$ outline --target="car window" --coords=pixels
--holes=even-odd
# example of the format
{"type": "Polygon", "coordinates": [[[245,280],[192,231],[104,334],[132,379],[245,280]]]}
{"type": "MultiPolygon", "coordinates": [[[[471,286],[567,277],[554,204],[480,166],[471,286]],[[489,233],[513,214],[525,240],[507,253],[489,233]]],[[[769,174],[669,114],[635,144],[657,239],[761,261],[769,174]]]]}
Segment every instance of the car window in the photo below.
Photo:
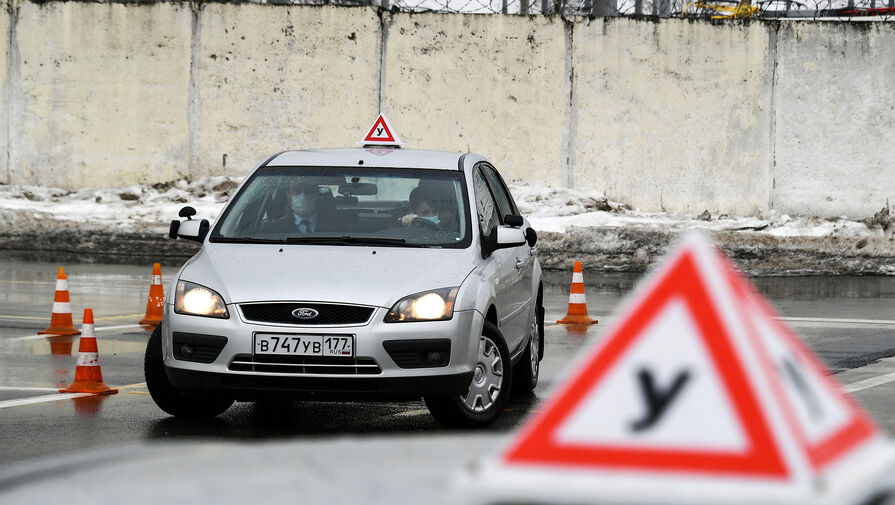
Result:
{"type": "Polygon", "coordinates": [[[446,247],[467,247],[471,242],[468,199],[462,173],[456,170],[405,169],[365,167],[264,167],[254,173],[230,203],[212,230],[210,241],[237,242],[286,242],[340,245],[371,244],[446,247]],[[414,202],[428,211],[423,213],[413,207],[414,202]]]}
{"type": "Polygon", "coordinates": [[[510,194],[496,170],[490,166],[483,166],[482,168],[485,176],[489,183],[493,191],[499,211],[500,222],[503,223],[505,216],[518,214],[515,204],[510,194]]]}
{"type": "Polygon", "coordinates": [[[490,190],[480,167],[474,171],[473,178],[473,185],[480,229],[483,235],[490,236],[496,226],[498,226],[500,221],[496,205],[490,190]]]}

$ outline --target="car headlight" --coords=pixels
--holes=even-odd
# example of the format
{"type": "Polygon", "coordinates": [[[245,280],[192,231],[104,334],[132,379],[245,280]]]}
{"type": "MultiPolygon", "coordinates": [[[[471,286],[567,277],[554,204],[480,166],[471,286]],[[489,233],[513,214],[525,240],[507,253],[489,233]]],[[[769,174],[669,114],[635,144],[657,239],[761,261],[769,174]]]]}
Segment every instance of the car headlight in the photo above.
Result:
{"type": "Polygon", "coordinates": [[[446,320],[451,319],[455,300],[458,288],[443,288],[410,295],[398,301],[390,310],[386,317],[384,322],[400,322],[446,320]]]}
{"type": "Polygon", "coordinates": [[[180,280],[177,285],[174,309],[176,313],[221,318],[229,318],[229,314],[223,299],[217,292],[206,287],[190,282],[180,280]]]}

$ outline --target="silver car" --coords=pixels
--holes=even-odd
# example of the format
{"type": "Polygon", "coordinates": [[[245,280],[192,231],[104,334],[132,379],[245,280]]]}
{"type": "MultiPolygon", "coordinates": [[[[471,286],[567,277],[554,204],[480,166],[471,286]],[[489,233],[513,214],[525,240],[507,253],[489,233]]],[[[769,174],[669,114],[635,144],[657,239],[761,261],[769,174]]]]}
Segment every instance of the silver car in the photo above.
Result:
{"type": "Polygon", "coordinates": [[[204,417],[222,414],[233,402],[272,399],[322,399],[412,401],[422,398],[435,419],[446,426],[484,426],[495,420],[504,409],[511,387],[530,392],[536,385],[544,347],[541,269],[536,256],[536,234],[520,212],[495,166],[480,155],[421,150],[361,149],[286,151],[270,157],[246,178],[212,227],[206,219],[192,219],[196,211],[186,206],[171,226],[171,237],[199,241],[202,248],[182,267],[165,300],[163,320],[148,342],[145,359],[146,382],[153,399],[162,410],[174,416],[204,417]]]}

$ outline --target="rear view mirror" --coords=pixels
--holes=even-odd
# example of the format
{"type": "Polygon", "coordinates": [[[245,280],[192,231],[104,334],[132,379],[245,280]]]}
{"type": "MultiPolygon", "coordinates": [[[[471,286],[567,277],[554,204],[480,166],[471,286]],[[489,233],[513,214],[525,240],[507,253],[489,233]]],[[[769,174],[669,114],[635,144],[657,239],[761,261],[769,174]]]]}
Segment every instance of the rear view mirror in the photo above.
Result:
{"type": "Polygon", "coordinates": [[[353,183],[340,184],[337,191],[342,195],[347,196],[370,195],[376,195],[378,191],[377,185],[372,183],[367,183],[351,182],[353,183]]]}

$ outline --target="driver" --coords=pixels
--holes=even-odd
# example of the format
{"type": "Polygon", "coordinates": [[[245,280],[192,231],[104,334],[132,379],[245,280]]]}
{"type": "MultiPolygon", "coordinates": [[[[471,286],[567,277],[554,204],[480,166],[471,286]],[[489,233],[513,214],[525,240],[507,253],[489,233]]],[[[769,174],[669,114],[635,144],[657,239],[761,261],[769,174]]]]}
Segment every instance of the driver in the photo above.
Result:
{"type": "Polygon", "coordinates": [[[429,221],[437,225],[439,224],[439,208],[438,204],[439,196],[436,192],[426,188],[418,187],[411,191],[409,198],[410,208],[410,212],[399,219],[403,226],[411,226],[416,219],[421,219],[429,221]]]}

